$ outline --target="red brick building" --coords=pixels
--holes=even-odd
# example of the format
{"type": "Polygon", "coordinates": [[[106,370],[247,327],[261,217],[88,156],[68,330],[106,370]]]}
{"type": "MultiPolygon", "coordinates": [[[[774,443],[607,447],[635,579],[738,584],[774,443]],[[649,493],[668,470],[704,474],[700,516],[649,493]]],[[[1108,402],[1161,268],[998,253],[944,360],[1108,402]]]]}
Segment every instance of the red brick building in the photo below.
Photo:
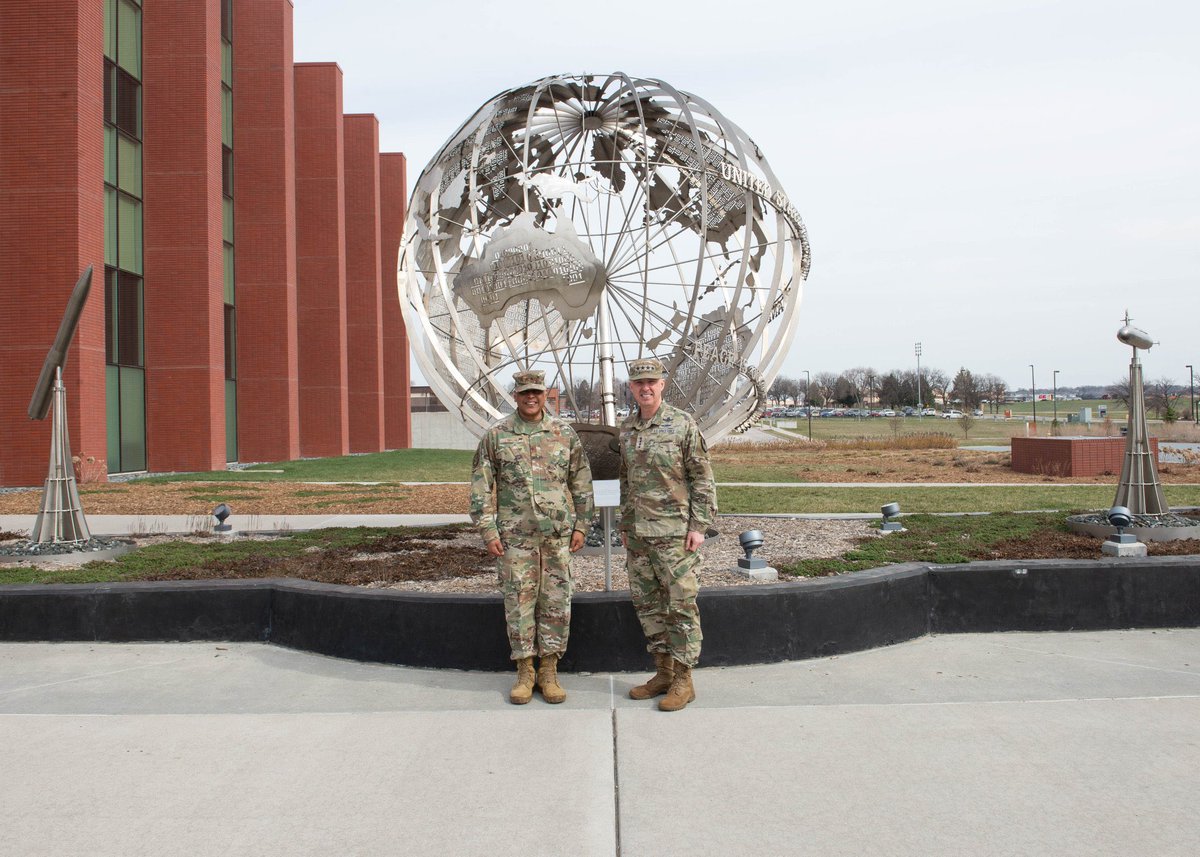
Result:
{"type": "Polygon", "coordinates": [[[407,343],[394,280],[406,197],[404,155],[379,152],[379,122],[370,114],[342,115],[342,72],[335,63],[293,63],[291,0],[154,0],[0,0],[0,319],[0,486],[37,485],[45,478],[50,440],[50,421],[31,422],[25,411],[74,282],[88,265],[94,266],[93,287],[64,370],[73,452],[105,462],[108,472],[209,470],[237,461],[279,460],[406,447],[411,444],[407,343]]]}

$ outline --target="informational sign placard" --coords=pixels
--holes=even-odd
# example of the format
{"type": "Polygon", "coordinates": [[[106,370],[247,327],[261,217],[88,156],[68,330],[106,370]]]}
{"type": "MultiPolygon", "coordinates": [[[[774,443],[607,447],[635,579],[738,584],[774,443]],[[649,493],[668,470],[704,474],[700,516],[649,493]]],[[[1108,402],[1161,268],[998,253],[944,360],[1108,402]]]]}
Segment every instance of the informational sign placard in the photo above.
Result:
{"type": "Polygon", "coordinates": [[[594,505],[599,508],[608,507],[618,507],[620,503],[620,480],[593,480],[594,505]]]}

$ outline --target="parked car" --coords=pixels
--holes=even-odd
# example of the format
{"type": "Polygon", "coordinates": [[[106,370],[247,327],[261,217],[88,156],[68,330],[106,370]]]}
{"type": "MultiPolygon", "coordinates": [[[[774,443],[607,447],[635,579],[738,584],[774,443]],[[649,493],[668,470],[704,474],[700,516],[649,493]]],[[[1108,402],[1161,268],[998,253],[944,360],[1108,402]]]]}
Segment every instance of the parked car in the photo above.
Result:
{"type": "Polygon", "coordinates": [[[909,406],[905,406],[902,410],[903,416],[910,417],[916,415],[917,412],[915,407],[909,406]]]}
{"type": "Polygon", "coordinates": [[[922,416],[938,416],[936,409],[930,407],[922,410],[922,416]]]}
{"type": "Polygon", "coordinates": [[[895,410],[889,409],[885,409],[879,412],[879,416],[886,418],[894,417],[898,415],[895,410]]]}
{"type": "Polygon", "coordinates": [[[981,417],[984,415],[981,409],[976,408],[972,412],[972,416],[977,417],[981,417]]]}
{"type": "Polygon", "coordinates": [[[942,415],[942,418],[947,419],[955,419],[963,417],[964,415],[961,411],[954,409],[945,411],[942,415]]]}

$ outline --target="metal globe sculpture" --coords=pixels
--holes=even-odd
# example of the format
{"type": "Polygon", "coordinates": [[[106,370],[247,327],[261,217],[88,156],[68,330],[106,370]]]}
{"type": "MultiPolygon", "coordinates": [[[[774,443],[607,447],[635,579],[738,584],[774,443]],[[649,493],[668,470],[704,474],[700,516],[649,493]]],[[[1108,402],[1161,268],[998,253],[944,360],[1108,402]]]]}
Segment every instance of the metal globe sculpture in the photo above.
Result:
{"type": "Polygon", "coordinates": [[[549,385],[559,388],[559,409],[576,421],[615,426],[624,396],[621,380],[629,360],[655,355],[669,368],[665,400],[692,412],[710,440],[752,425],[791,342],[810,255],[805,226],[753,140],[706,102],[661,81],[618,74],[554,76],[501,93],[482,106],[444,145],[415,183],[401,248],[398,283],[413,354],[436,395],[477,434],[511,408],[511,375],[521,369],[543,369],[549,385]]]}

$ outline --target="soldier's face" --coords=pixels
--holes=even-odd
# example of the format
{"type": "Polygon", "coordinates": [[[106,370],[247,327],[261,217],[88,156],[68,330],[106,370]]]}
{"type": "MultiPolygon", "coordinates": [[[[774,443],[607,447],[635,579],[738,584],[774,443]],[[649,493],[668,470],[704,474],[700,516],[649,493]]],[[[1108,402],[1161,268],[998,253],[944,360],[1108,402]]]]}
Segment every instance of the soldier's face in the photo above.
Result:
{"type": "Polygon", "coordinates": [[[629,382],[634,399],[643,415],[652,416],[657,410],[661,403],[663,391],[665,387],[665,379],[640,379],[629,382]]]}
{"type": "Polygon", "coordinates": [[[518,412],[523,419],[531,422],[540,419],[546,397],[546,391],[527,390],[513,395],[517,406],[518,412]]]}

